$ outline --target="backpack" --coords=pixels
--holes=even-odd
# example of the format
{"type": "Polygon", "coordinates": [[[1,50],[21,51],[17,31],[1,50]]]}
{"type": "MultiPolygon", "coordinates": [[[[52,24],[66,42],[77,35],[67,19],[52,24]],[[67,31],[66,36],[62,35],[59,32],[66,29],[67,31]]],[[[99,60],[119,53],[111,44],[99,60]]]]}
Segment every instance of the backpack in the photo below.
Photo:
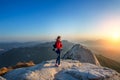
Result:
{"type": "Polygon", "coordinates": [[[53,48],[56,48],[56,45],[54,43],[53,48]]]}
{"type": "Polygon", "coordinates": [[[53,51],[55,51],[56,47],[56,41],[53,45],[53,51]]]}

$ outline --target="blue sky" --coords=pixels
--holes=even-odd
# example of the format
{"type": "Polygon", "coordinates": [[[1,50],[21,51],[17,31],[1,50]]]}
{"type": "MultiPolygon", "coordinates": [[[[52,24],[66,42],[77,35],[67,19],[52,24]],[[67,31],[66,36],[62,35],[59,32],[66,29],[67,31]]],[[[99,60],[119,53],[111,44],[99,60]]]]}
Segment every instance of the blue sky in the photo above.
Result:
{"type": "MultiPolygon", "coordinates": [[[[104,36],[106,31],[103,27],[102,29],[100,25],[107,22],[107,18],[112,20],[114,17],[114,21],[119,21],[120,11],[120,1],[118,0],[0,0],[0,41],[22,41],[49,40],[55,39],[57,35],[60,35],[64,38],[62,39],[73,39],[92,38],[100,38],[104,36]],[[117,17],[118,19],[115,18],[117,17]]],[[[106,24],[108,27],[107,26],[108,30],[110,25],[106,24]]],[[[119,26],[119,22],[114,24],[118,24],[119,26]]]]}

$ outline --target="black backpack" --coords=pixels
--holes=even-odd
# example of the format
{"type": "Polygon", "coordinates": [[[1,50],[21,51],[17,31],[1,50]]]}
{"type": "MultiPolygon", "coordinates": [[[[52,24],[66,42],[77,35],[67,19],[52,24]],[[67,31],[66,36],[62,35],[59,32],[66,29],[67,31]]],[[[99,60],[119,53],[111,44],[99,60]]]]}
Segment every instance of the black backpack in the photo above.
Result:
{"type": "Polygon", "coordinates": [[[53,43],[53,51],[55,51],[56,46],[56,42],[54,45],[53,43]]]}
{"type": "Polygon", "coordinates": [[[56,48],[56,45],[54,43],[53,48],[56,48]]]}

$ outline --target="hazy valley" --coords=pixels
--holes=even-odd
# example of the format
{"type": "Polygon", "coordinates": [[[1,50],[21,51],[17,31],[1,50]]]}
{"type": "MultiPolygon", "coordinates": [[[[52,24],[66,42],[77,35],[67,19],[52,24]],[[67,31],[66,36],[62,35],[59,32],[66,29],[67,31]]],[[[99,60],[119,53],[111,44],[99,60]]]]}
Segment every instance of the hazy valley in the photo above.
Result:
{"type": "Polygon", "coordinates": [[[114,60],[118,62],[120,62],[120,45],[116,46],[117,45],[112,45],[108,43],[107,45],[105,40],[94,40],[92,41],[84,41],[79,43],[85,46],[91,50],[92,50],[93,53],[102,55],[106,57],[114,60]]]}

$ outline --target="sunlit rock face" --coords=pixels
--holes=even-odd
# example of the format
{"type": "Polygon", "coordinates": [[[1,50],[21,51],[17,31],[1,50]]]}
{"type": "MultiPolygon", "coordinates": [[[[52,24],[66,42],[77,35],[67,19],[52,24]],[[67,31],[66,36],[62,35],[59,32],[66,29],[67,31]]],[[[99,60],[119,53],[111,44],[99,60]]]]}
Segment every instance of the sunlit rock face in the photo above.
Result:
{"type": "Polygon", "coordinates": [[[78,60],[81,62],[90,63],[97,65],[101,65],[100,64],[96,57],[90,50],[83,46],[79,44],[74,45],[64,56],[63,59],[67,59],[78,60]]]}

